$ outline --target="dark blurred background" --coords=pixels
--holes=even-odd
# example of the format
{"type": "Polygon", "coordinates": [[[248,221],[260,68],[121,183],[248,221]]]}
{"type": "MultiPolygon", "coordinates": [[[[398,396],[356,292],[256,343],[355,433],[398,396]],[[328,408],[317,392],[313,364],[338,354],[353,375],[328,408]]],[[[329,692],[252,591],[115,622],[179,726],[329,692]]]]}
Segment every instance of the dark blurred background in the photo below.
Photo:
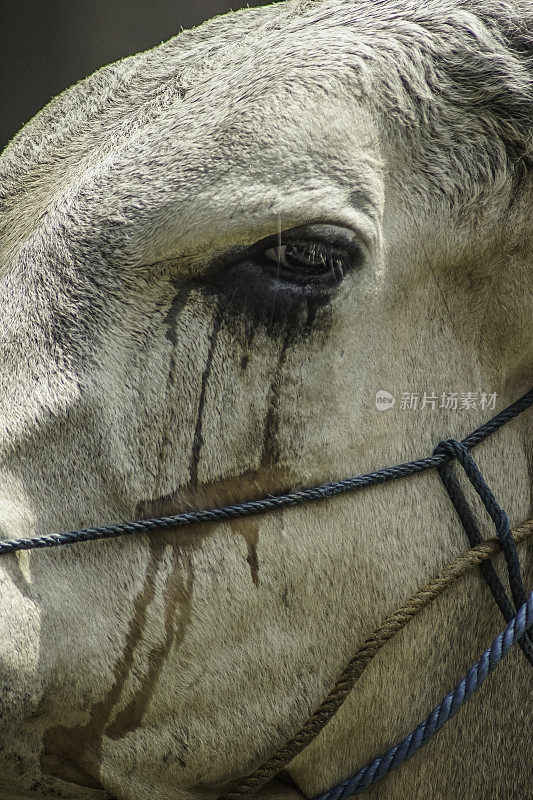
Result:
{"type": "Polygon", "coordinates": [[[265,5],[269,0],[148,0],[0,0],[0,151],[27,120],[60,91],[104,65],[125,56],[151,47],[173,36],[183,28],[192,27],[215,15],[247,6],[265,5]]]}

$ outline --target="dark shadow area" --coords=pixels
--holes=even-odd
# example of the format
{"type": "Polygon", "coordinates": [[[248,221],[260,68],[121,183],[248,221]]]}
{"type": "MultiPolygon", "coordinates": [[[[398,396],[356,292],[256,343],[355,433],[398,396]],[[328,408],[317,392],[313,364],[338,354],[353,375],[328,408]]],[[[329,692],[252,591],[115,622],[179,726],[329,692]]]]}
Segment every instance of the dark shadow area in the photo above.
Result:
{"type": "Polygon", "coordinates": [[[264,5],[266,0],[250,0],[246,3],[238,0],[104,0],[0,0],[0,151],[9,140],[41,107],[62,90],[88,75],[99,67],[136,52],[150,48],[172,37],[183,28],[190,28],[215,15],[246,6],[264,5]]]}

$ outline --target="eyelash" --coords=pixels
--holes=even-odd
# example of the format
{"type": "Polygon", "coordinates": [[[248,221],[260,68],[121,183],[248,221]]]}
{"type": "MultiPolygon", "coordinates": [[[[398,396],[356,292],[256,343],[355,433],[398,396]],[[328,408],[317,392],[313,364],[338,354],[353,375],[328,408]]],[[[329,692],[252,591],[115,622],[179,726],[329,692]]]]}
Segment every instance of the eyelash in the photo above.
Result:
{"type": "Polygon", "coordinates": [[[267,273],[285,283],[297,286],[320,287],[332,286],[340,283],[354,262],[348,250],[325,241],[309,239],[294,239],[265,248],[257,255],[267,273]]]}
{"type": "Polygon", "coordinates": [[[264,238],[251,247],[239,248],[227,253],[212,265],[210,273],[203,278],[201,285],[203,293],[216,296],[228,313],[232,313],[236,318],[252,320],[254,325],[265,324],[269,330],[285,329],[288,324],[295,330],[302,324],[309,327],[314,325],[320,309],[327,309],[331,295],[341,283],[346,274],[362,266],[367,258],[366,245],[350,231],[345,232],[339,227],[325,223],[318,226],[321,230],[290,230],[264,238]]]}

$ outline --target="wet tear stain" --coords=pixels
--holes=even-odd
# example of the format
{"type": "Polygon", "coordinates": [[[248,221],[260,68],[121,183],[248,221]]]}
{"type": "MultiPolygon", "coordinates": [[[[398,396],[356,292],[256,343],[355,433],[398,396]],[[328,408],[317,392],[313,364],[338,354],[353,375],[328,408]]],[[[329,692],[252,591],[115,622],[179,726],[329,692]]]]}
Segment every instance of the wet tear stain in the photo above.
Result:
{"type": "MultiPolygon", "coordinates": [[[[70,783],[89,788],[103,790],[103,787],[99,781],[73,761],[70,755],[59,754],[48,752],[47,753],[41,752],[41,769],[44,774],[53,776],[70,783]]],[[[95,765],[90,770],[99,769],[99,764],[95,761],[95,765]]]]}
{"type": "Polygon", "coordinates": [[[282,381],[281,374],[286,360],[288,348],[294,335],[289,330],[284,339],[280,351],[274,375],[267,398],[267,411],[263,434],[263,446],[262,450],[261,463],[267,466],[273,467],[278,463],[280,456],[280,448],[278,439],[279,429],[279,394],[282,381]]]}
{"type": "Polygon", "coordinates": [[[210,344],[205,368],[202,377],[201,388],[197,416],[190,461],[189,469],[191,482],[196,484],[198,476],[198,467],[201,448],[203,443],[202,430],[205,399],[208,382],[211,372],[213,358],[223,318],[222,312],[218,309],[215,319],[212,332],[210,336],[210,344]]]}
{"type": "Polygon", "coordinates": [[[240,363],[241,370],[245,371],[249,365],[251,354],[253,351],[253,344],[256,332],[255,326],[248,320],[246,320],[243,328],[242,335],[238,337],[234,337],[236,341],[238,340],[242,348],[243,352],[240,363]]]}
{"type": "MultiPolygon", "coordinates": [[[[154,500],[141,502],[137,508],[138,518],[168,516],[185,512],[241,503],[267,496],[286,493],[299,486],[296,476],[286,469],[268,463],[255,470],[248,470],[243,473],[213,482],[184,487],[166,496],[154,500]]],[[[246,545],[247,554],[246,558],[254,585],[259,585],[259,562],[257,550],[260,521],[258,516],[225,521],[235,533],[243,537],[246,545]]],[[[218,530],[219,522],[198,524],[190,528],[178,528],[160,532],[156,535],[180,550],[191,547],[200,546],[204,538],[213,535],[218,530]]]]}
{"type": "MultiPolygon", "coordinates": [[[[188,511],[211,508],[241,503],[275,494],[282,494],[298,487],[298,480],[287,469],[279,467],[279,397],[283,369],[286,361],[287,351],[294,337],[292,331],[287,331],[282,344],[267,400],[267,410],[263,435],[261,465],[257,470],[248,470],[243,473],[216,481],[203,483],[198,483],[198,462],[203,441],[202,430],[206,390],[211,372],[214,353],[222,323],[223,315],[219,309],[210,338],[210,346],[202,379],[197,418],[190,463],[190,482],[188,486],[177,490],[171,494],[140,503],[137,508],[137,518],[147,518],[169,516],[188,511]]],[[[237,520],[229,520],[225,523],[245,540],[247,553],[246,558],[254,585],[259,586],[258,538],[260,521],[257,517],[248,517],[237,520]]],[[[189,528],[172,529],[156,534],[165,541],[181,550],[191,546],[199,546],[205,536],[212,535],[219,523],[205,523],[189,528]]],[[[248,350],[253,342],[254,332],[251,326],[248,331],[248,350]]],[[[249,355],[244,355],[241,364],[243,368],[248,364],[249,355]]]]}
{"type": "Polygon", "coordinates": [[[259,524],[258,519],[248,518],[242,518],[231,522],[232,529],[243,537],[246,544],[248,553],[246,559],[249,566],[253,583],[257,587],[259,584],[259,565],[257,551],[259,524]]]}
{"type": "MultiPolygon", "coordinates": [[[[170,308],[164,320],[167,330],[165,335],[172,345],[170,357],[166,391],[166,395],[170,392],[175,393],[176,357],[176,346],[178,342],[178,325],[179,319],[185,308],[188,300],[192,292],[197,288],[194,282],[183,284],[176,280],[173,284],[177,291],[170,308]]],[[[172,445],[172,440],[167,430],[162,436],[158,462],[162,464],[166,463],[168,453],[172,445]]]]}
{"type": "Polygon", "coordinates": [[[154,597],[155,589],[155,577],[165,547],[164,542],[150,539],[150,555],[143,585],[133,604],[133,611],[126,636],[126,641],[121,658],[116,663],[114,669],[114,682],[102,701],[92,706],[89,722],[81,726],[55,726],[45,731],[40,759],[41,769],[43,773],[93,788],[100,787],[100,771],[102,735],[111,710],[116,705],[132,666],[135,647],[141,637],[146,624],[147,610],[154,597]],[[74,775],[78,775],[78,779],[73,781],[74,775]]]}
{"type": "MultiPolygon", "coordinates": [[[[253,490],[247,491],[244,487],[247,482],[246,478],[242,475],[237,478],[232,478],[208,484],[202,484],[192,489],[187,489],[180,493],[183,502],[185,496],[189,497],[190,501],[186,503],[186,510],[194,510],[194,508],[209,508],[226,505],[238,504],[254,498],[253,490]],[[238,486],[244,490],[239,492],[238,486]]],[[[247,553],[246,560],[249,566],[252,581],[257,588],[259,584],[259,564],[257,550],[259,531],[259,519],[250,517],[226,521],[231,530],[242,537],[246,545],[247,553]]]]}
{"type": "Polygon", "coordinates": [[[104,734],[109,738],[117,740],[123,737],[128,733],[140,727],[145,712],[153,696],[163,666],[174,643],[179,645],[182,641],[190,620],[193,584],[193,567],[190,559],[186,562],[187,570],[187,579],[185,584],[180,573],[183,565],[181,561],[176,563],[165,583],[163,593],[165,609],[165,639],[161,644],[151,649],[147,659],[150,666],[149,672],[144,676],[140,687],[126,706],[106,729],[104,734]],[[177,621],[176,613],[179,607],[181,612],[177,621]]]}
{"type": "Polygon", "coordinates": [[[166,337],[171,343],[174,348],[178,340],[177,327],[178,321],[186,305],[192,291],[196,288],[194,284],[190,283],[183,284],[177,281],[173,285],[178,290],[172,301],[171,306],[164,320],[165,325],[167,326],[166,337]]]}
{"type": "Polygon", "coordinates": [[[306,310],[307,314],[305,324],[305,332],[308,337],[313,332],[317,316],[320,311],[327,306],[330,298],[324,298],[319,297],[315,298],[307,298],[306,310]]]}

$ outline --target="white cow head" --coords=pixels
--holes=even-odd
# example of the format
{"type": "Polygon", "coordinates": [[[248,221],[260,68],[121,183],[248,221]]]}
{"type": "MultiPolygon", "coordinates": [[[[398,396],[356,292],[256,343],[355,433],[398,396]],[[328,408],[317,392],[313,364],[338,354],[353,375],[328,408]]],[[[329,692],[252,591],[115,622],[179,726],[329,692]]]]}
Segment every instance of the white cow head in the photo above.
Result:
{"type": "MultiPolygon", "coordinates": [[[[3,539],[151,516],[259,497],[428,455],[443,437],[461,438],[492,414],[489,408],[446,408],[446,393],[497,393],[496,412],[531,385],[533,10],[528,0],[383,0],[292,1],[217,18],[156,48],[101,70],[54,100],[11,142],[0,162],[1,209],[0,224],[0,532],[3,539]],[[380,390],[397,398],[387,410],[375,406],[380,390]],[[406,407],[402,393],[419,393],[418,408],[406,407]]],[[[466,547],[464,536],[437,476],[433,472],[324,503],[242,521],[0,558],[0,800],[57,797],[68,800],[214,798],[232,781],[258,765],[300,727],[324,696],[363,636],[441,566],[466,547]]],[[[484,648],[501,623],[477,574],[473,574],[381,653],[335,721],[289,768],[309,796],[339,781],[413,727],[484,648]]],[[[527,776],[527,710],[519,686],[525,667],[517,654],[485,693],[485,705],[467,709],[429,751],[391,777],[371,798],[480,797],[490,779],[494,797],[511,797],[512,781],[527,776]]],[[[532,431],[524,414],[475,451],[487,478],[514,523],[530,513],[532,431]]]]}

